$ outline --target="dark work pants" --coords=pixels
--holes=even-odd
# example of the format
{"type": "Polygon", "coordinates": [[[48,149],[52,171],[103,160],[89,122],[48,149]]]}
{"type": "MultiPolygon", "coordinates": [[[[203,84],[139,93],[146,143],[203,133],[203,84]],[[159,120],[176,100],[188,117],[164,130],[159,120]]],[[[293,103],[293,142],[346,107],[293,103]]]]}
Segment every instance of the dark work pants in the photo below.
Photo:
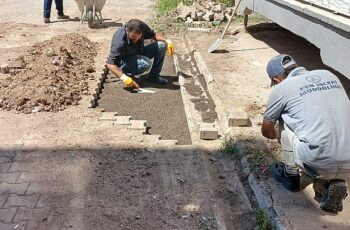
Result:
{"type": "MultiPolygon", "coordinates": [[[[50,15],[52,3],[53,0],[48,0],[44,0],[44,17],[49,18],[50,18],[50,15]]],[[[54,0],[55,1],[56,9],[58,13],[58,15],[62,16],[63,14],[63,0],[54,0]]]]}

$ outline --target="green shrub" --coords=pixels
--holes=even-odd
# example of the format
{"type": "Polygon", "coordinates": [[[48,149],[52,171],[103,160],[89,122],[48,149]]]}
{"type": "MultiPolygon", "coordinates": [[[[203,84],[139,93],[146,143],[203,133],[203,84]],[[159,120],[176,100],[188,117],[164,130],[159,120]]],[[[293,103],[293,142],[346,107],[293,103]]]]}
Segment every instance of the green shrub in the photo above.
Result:
{"type": "Polygon", "coordinates": [[[266,214],[263,209],[259,208],[256,212],[256,218],[258,226],[258,229],[261,230],[271,230],[272,228],[272,227],[268,218],[266,214]]]}
{"type": "Polygon", "coordinates": [[[158,14],[163,15],[164,15],[168,12],[172,11],[173,10],[181,3],[185,4],[186,5],[190,5],[192,4],[194,0],[157,0],[156,6],[155,6],[158,13],[158,14]]]}

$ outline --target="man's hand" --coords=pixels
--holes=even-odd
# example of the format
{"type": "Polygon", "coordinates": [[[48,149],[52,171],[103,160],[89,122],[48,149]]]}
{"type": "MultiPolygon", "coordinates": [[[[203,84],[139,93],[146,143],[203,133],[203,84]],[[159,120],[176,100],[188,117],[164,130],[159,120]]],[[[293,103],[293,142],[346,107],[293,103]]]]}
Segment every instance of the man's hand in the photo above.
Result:
{"type": "Polygon", "coordinates": [[[174,52],[174,46],[171,40],[169,39],[168,38],[165,42],[167,46],[167,53],[169,56],[173,56],[174,52]]]}
{"type": "Polygon", "coordinates": [[[126,87],[140,88],[139,87],[139,85],[130,77],[124,74],[120,77],[120,78],[123,82],[126,87]]]}

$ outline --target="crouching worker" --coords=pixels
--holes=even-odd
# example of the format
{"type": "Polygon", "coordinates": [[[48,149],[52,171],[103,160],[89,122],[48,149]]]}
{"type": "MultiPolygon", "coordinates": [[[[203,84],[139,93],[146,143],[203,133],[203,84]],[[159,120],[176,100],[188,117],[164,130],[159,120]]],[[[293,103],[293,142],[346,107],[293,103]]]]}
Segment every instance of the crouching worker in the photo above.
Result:
{"type": "Polygon", "coordinates": [[[347,195],[347,189],[346,182],[350,177],[350,101],[338,78],[328,70],[319,70],[307,71],[304,67],[299,67],[290,55],[278,55],[270,60],[267,66],[267,72],[271,80],[271,85],[275,85],[268,99],[261,129],[262,135],[270,139],[279,139],[282,147],[284,162],[275,162],[272,166],[272,174],[274,178],[290,191],[300,191],[300,170],[313,178],[313,185],[315,192],[315,199],[319,201],[321,210],[332,212],[339,212],[343,210],[343,201],[347,195]]]}
{"type": "Polygon", "coordinates": [[[127,22],[114,33],[109,57],[107,62],[107,66],[112,73],[121,79],[126,87],[140,88],[133,78],[134,75],[141,74],[149,70],[148,79],[157,84],[166,84],[169,82],[160,76],[160,74],[163,64],[166,51],[168,51],[168,55],[173,55],[174,51],[173,43],[168,39],[166,39],[158,33],[156,33],[145,23],[137,19],[133,19],[127,22]],[[155,41],[145,46],[143,41],[146,39],[151,39],[155,41]]]}

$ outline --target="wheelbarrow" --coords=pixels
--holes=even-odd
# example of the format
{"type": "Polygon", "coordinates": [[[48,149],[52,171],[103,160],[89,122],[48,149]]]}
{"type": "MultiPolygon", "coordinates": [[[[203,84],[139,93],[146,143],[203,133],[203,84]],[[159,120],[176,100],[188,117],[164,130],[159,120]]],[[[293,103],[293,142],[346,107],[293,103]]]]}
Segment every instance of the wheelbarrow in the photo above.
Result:
{"type": "Polygon", "coordinates": [[[82,24],[84,21],[88,21],[88,24],[89,28],[92,28],[96,17],[101,24],[102,24],[103,20],[102,21],[102,16],[101,12],[103,7],[104,7],[106,0],[74,0],[77,2],[79,9],[81,12],[81,16],[80,20],[82,24]]]}

